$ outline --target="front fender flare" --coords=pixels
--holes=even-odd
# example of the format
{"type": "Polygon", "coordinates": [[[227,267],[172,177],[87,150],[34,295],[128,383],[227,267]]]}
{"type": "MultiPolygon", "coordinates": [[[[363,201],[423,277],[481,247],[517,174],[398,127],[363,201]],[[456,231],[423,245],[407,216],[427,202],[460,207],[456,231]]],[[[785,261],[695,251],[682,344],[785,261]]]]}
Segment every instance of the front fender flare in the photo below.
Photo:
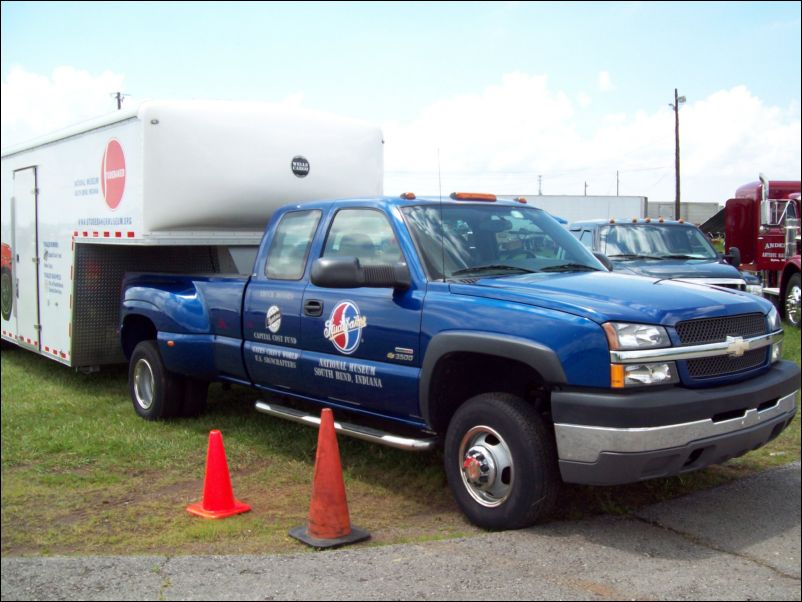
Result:
{"type": "Polygon", "coordinates": [[[430,395],[435,368],[440,360],[450,354],[459,352],[481,354],[504,358],[524,363],[538,372],[548,384],[562,385],[567,382],[561,361],[555,351],[550,348],[528,339],[511,336],[502,336],[487,332],[461,331],[446,331],[433,336],[427,348],[422,365],[419,383],[419,397],[421,414],[427,424],[431,424],[430,395]]]}

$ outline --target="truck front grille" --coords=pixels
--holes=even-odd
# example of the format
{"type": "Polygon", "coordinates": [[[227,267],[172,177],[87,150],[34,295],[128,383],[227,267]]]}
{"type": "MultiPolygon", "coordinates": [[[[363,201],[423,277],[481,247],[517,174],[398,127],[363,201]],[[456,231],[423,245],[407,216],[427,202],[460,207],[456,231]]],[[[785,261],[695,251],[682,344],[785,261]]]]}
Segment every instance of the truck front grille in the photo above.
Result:
{"type": "MultiPolygon", "coordinates": [[[[693,320],[677,323],[676,330],[682,345],[699,345],[726,341],[728,337],[738,337],[749,338],[766,334],[766,319],[760,312],[735,316],[693,320]]],[[[699,380],[738,374],[762,366],[767,360],[768,348],[749,351],[740,357],[733,357],[726,355],[693,359],[686,362],[689,377],[693,380],[699,380]]]]}
{"type": "Polygon", "coordinates": [[[690,376],[695,379],[712,378],[741,372],[758,367],[765,362],[767,350],[764,348],[746,352],[743,356],[739,357],[721,356],[689,360],[687,363],[690,376]]]}
{"type": "Polygon", "coordinates": [[[685,321],[677,324],[676,330],[682,345],[706,344],[725,341],[728,336],[739,336],[746,338],[758,336],[766,333],[766,324],[765,317],[758,313],[727,317],[702,319],[685,321]]]}

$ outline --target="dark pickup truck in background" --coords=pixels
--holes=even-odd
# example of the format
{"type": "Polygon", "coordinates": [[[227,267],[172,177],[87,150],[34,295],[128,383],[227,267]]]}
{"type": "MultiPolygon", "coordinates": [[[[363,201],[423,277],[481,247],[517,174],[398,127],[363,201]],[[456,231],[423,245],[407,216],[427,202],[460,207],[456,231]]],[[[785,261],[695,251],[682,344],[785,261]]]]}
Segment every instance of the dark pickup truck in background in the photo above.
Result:
{"type": "Polygon", "coordinates": [[[628,220],[600,219],[575,222],[568,226],[570,232],[592,251],[604,254],[612,262],[614,271],[657,278],[668,278],[735,289],[761,295],[762,287],[759,279],[753,273],[739,271],[740,258],[720,255],[702,231],[694,225],[683,221],[646,218],[628,220]]]}

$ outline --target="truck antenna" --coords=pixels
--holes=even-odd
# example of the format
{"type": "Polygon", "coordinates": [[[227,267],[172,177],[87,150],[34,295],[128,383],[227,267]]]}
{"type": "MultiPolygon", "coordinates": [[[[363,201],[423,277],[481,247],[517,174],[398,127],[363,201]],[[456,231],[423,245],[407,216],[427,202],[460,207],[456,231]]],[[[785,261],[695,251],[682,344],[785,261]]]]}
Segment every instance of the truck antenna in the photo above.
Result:
{"type": "Polygon", "coordinates": [[[440,155],[440,149],[438,146],[437,153],[438,181],[438,187],[440,211],[441,237],[442,268],[442,274],[443,282],[446,282],[445,269],[445,228],[443,206],[441,170],[440,155]]]}

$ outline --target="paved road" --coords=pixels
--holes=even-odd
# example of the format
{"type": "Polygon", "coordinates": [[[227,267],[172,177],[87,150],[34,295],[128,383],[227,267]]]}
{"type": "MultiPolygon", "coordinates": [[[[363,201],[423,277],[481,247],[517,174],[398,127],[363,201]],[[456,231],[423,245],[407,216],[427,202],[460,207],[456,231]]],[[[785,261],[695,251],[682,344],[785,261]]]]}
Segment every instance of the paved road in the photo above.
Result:
{"type": "Polygon", "coordinates": [[[526,530],[414,545],[350,548],[341,550],[281,556],[30,558],[2,558],[2,600],[229,600],[402,599],[729,600],[800,600],[800,463],[796,463],[721,487],[644,509],[632,518],[600,517],[577,522],[557,522],[526,530]]]}

